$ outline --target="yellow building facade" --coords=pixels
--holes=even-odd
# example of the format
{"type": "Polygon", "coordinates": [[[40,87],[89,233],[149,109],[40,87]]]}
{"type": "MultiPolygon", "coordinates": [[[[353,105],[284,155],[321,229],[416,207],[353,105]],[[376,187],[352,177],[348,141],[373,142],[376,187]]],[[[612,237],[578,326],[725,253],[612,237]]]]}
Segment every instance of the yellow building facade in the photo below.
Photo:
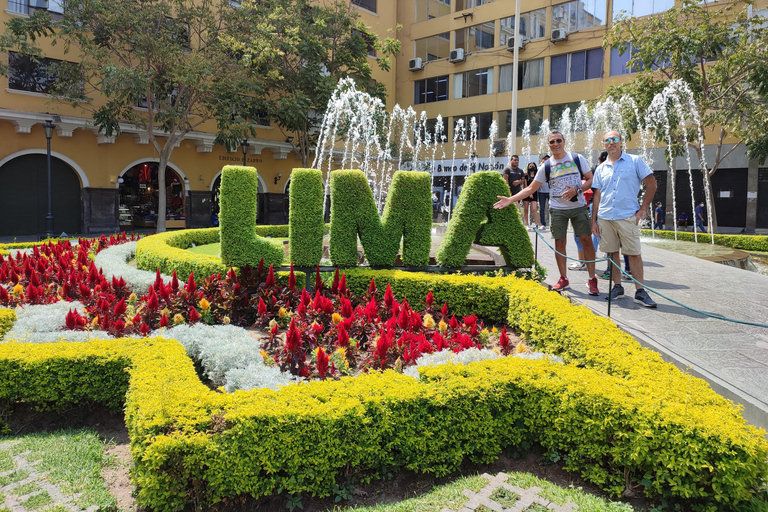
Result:
{"type": "MultiPolygon", "coordinates": [[[[153,227],[153,186],[158,158],[145,133],[125,125],[120,136],[105,138],[82,112],[52,101],[45,93],[24,90],[0,76],[0,237],[44,232],[47,198],[45,121],[56,124],[51,140],[54,233],[91,233],[153,227]]],[[[475,117],[478,125],[478,155],[489,155],[492,143],[504,140],[511,127],[515,0],[350,0],[364,22],[381,36],[399,37],[403,47],[390,72],[379,71],[370,55],[375,79],[388,88],[387,108],[411,106],[434,121],[441,114],[450,141],[456,119],[475,117]],[[489,128],[494,120],[499,128],[495,140],[490,140],[489,128]]],[[[516,116],[518,135],[526,118],[534,128],[547,118],[555,124],[566,108],[600,97],[611,84],[633,79],[625,66],[626,58],[602,48],[603,36],[615,13],[623,10],[639,17],[669,10],[674,0],[521,0],[516,116]]],[[[227,152],[223,146],[214,143],[216,127],[212,124],[188,135],[173,152],[166,173],[169,228],[210,227],[221,167],[244,162],[242,151],[227,152]]],[[[719,225],[748,230],[768,228],[768,171],[763,164],[748,161],[742,148],[737,148],[714,178],[719,225]]],[[[292,169],[301,165],[278,127],[260,126],[246,148],[245,161],[259,170],[259,222],[287,223],[287,189],[292,169]]],[[[58,9],[54,0],[0,0],[7,4],[0,14],[0,24],[38,8],[58,9]]],[[[666,186],[664,157],[654,158],[660,189],[658,197],[671,209],[671,192],[666,186]]],[[[52,59],[72,59],[53,46],[45,54],[52,59]]],[[[518,136],[516,145],[519,153],[523,142],[518,136]]],[[[763,1],[755,9],[766,9],[763,1]]]]}

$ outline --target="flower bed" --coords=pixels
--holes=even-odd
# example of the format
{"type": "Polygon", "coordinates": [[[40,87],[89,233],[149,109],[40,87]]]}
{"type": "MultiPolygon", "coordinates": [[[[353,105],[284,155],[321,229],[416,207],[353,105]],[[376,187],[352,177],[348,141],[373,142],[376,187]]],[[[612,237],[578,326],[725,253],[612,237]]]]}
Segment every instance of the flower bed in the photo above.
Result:
{"type": "Polygon", "coordinates": [[[765,432],[747,425],[732,403],[715,394],[705,382],[682,373],[605,320],[532,282],[507,277],[437,276],[356,269],[345,275],[351,291],[364,294],[374,277],[378,289],[392,288],[394,300],[425,296],[431,290],[436,304],[445,303],[458,315],[473,314],[512,325],[546,351],[560,354],[567,364],[505,358],[468,364],[421,368],[419,381],[391,370],[270,390],[262,389],[223,395],[201,384],[188,357],[177,343],[155,338],[96,341],[83,344],[0,344],[0,399],[23,400],[52,408],[91,400],[119,408],[124,396],[140,502],[157,510],[177,510],[191,501],[202,507],[243,494],[266,496],[282,488],[288,492],[327,495],[351,468],[362,480],[401,468],[445,475],[466,459],[482,462],[493,460],[503,448],[538,441],[553,458],[562,458],[568,468],[617,496],[628,487],[652,497],[682,500],[690,510],[729,509],[748,499],[768,475],[765,432]],[[116,375],[128,368],[131,381],[102,379],[101,374],[116,375]]]}

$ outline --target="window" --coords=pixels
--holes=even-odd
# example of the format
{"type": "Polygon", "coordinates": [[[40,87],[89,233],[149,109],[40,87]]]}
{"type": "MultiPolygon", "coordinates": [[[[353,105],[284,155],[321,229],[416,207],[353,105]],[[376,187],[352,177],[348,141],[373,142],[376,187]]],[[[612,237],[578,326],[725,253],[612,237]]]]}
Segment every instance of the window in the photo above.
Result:
{"type": "Polygon", "coordinates": [[[419,104],[448,100],[448,75],[444,75],[436,77],[420,80],[414,82],[414,103],[419,104]]]}
{"type": "MultiPolygon", "coordinates": [[[[438,142],[447,142],[447,126],[445,118],[441,118],[440,128],[438,128],[437,118],[430,119],[427,119],[425,125],[418,124],[417,128],[419,131],[422,143],[426,143],[428,138],[430,144],[434,143],[439,138],[438,142]]],[[[417,142],[416,137],[414,137],[414,144],[417,142]]]]}
{"type": "MultiPolygon", "coordinates": [[[[543,8],[527,12],[521,15],[519,30],[521,37],[526,40],[532,40],[547,37],[546,30],[546,9],[543,8]]],[[[504,46],[507,44],[507,39],[513,37],[515,16],[500,19],[500,34],[499,45],[504,46]]]]}
{"type": "Polygon", "coordinates": [[[449,57],[450,51],[449,33],[445,32],[437,35],[426,38],[415,40],[415,48],[414,57],[420,57],[425,62],[449,57]]]}
{"type": "Polygon", "coordinates": [[[485,68],[454,74],[454,98],[466,98],[493,93],[493,68],[485,68]]]}
{"type": "Polygon", "coordinates": [[[374,13],[378,12],[377,11],[377,5],[376,0],[352,0],[351,3],[352,4],[363,8],[374,13]]]}
{"type": "Polygon", "coordinates": [[[471,126],[471,118],[474,117],[477,125],[477,140],[486,140],[490,138],[490,127],[493,121],[493,116],[491,112],[453,117],[454,139],[457,132],[457,124],[459,120],[464,120],[464,126],[465,140],[470,140],[472,136],[470,132],[471,126]]]}
{"type": "Polygon", "coordinates": [[[64,10],[60,0],[49,0],[46,2],[37,0],[8,0],[8,11],[13,13],[24,14],[31,14],[36,10],[45,10],[55,14],[63,14],[64,10]]]}
{"type": "Polygon", "coordinates": [[[621,13],[630,16],[639,17],[654,14],[662,13],[674,7],[674,0],[613,0],[613,19],[616,20],[621,13]]]}
{"type": "Polygon", "coordinates": [[[627,66],[631,57],[635,52],[631,45],[621,53],[620,53],[618,48],[614,47],[611,49],[610,64],[610,76],[614,76],[626,74],[635,73],[642,71],[642,65],[634,65],[631,69],[627,66]]]}
{"type": "Polygon", "coordinates": [[[59,77],[66,77],[68,82],[80,82],[72,91],[57,90],[58,93],[75,97],[82,97],[84,86],[82,82],[82,75],[77,64],[48,58],[41,58],[35,61],[28,57],[20,55],[14,52],[9,52],[9,69],[8,76],[10,89],[47,94],[51,93],[59,81],[59,77]]]}
{"type": "Polygon", "coordinates": [[[424,21],[446,15],[451,14],[451,5],[450,0],[416,0],[415,13],[415,21],[418,22],[424,21]]]}
{"type": "Polygon", "coordinates": [[[456,48],[462,48],[467,53],[480,50],[492,48],[494,44],[495,37],[494,32],[494,22],[488,22],[486,23],[458,30],[455,32],[456,40],[455,42],[456,48]]]}
{"type": "Polygon", "coordinates": [[[550,113],[549,117],[550,127],[554,129],[564,129],[561,123],[564,112],[569,108],[569,117],[572,123],[575,116],[576,111],[580,106],[580,102],[572,102],[563,104],[555,105],[550,105],[550,113]]]}
{"type": "MultiPolygon", "coordinates": [[[[531,134],[537,134],[540,126],[543,120],[543,106],[535,106],[537,107],[521,108],[517,108],[517,115],[516,136],[522,136],[523,129],[527,119],[530,124],[530,130],[531,134]]],[[[503,133],[498,134],[505,138],[511,130],[511,110],[500,112],[500,123],[504,128],[503,133]]]]}
{"type": "Polygon", "coordinates": [[[561,55],[551,57],[551,78],[550,85],[566,83],[598,78],[602,78],[603,58],[603,48],[592,49],[561,55]]]}
{"type": "Polygon", "coordinates": [[[370,34],[354,29],[352,31],[353,38],[355,36],[362,38],[366,45],[367,49],[367,54],[372,57],[376,57],[376,51],[374,41],[370,34]]]}
{"type": "MultiPolygon", "coordinates": [[[[544,86],[544,58],[534,60],[519,62],[518,67],[518,78],[517,89],[520,90],[544,86]]],[[[512,90],[513,70],[513,64],[501,65],[499,71],[499,92],[508,92],[512,90]]]]}
{"type": "MultiPolygon", "coordinates": [[[[563,4],[557,5],[552,8],[552,30],[563,28],[569,33],[579,30],[597,26],[604,25],[606,17],[606,0],[575,0],[563,4]]],[[[644,0],[636,0],[639,2],[644,0]]]]}
{"type": "Polygon", "coordinates": [[[471,8],[482,5],[487,4],[493,3],[494,0],[456,0],[456,10],[458,11],[471,8]]]}

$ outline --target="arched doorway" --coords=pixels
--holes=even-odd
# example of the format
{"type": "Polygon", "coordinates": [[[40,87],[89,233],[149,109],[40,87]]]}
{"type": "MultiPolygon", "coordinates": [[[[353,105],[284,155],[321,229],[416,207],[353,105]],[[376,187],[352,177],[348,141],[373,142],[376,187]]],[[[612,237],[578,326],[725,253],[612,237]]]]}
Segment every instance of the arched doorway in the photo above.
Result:
{"type": "MultiPolygon", "coordinates": [[[[257,224],[268,224],[268,217],[267,213],[268,209],[268,195],[266,192],[266,187],[261,177],[258,177],[257,206],[257,224]]],[[[211,188],[211,195],[212,213],[211,211],[212,224],[214,224],[213,220],[218,218],[220,205],[219,207],[221,179],[221,172],[216,177],[211,188]]]]}
{"type": "MultiPolygon", "coordinates": [[[[120,201],[119,220],[121,229],[144,228],[155,228],[157,224],[157,216],[159,200],[158,183],[158,162],[147,161],[134,165],[123,173],[118,180],[120,201]]],[[[186,216],[186,205],[185,184],[183,179],[172,167],[166,167],[165,171],[166,191],[166,229],[185,228],[186,216]]]]}
{"type": "MultiPolygon", "coordinates": [[[[12,159],[0,166],[0,232],[0,236],[11,236],[41,234],[46,233],[46,219],[48,208],[47,154],[27,154],[12,159]]],[[[66,162],[51,156],[51,176],[53,233],[58,235],[64,232],[71,235],[81,232],[81,206],[82,202],[81,183],[77,174],[66,162]]]]}

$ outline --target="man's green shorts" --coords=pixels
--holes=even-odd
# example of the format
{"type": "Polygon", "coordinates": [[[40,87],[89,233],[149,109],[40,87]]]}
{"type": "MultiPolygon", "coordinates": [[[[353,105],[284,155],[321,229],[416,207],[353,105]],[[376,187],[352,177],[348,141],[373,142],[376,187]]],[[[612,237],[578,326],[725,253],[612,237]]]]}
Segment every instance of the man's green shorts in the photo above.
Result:
{"type": "Polygon", "coordinates": [[[576,236],[591,235],[591,215],[587,206],[580,206],[580,207],[569,209],[558,209],[550,208],[550,228],[553,239],[563,239],[567,237],[568,222],[570,220],[576,236]]]}

